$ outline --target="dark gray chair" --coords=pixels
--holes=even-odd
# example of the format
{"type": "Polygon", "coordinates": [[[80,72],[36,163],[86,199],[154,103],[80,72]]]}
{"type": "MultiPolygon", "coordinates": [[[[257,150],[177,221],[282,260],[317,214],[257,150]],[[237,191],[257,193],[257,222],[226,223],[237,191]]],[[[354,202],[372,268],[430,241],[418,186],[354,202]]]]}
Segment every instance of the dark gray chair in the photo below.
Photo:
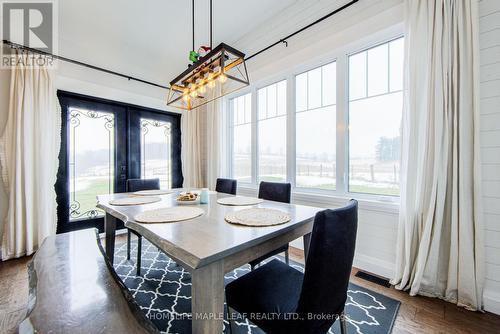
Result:
{"type": "Polygon", "coordinates": [[[229,194],[234,195],[236,195],[237,191],[237,180],[232,179],[218,178],[216,181],[216,186],[215,191],[217,192],[229,194]]]}
{"type": "MultiPolygon", "coordinates": [[[[268,182],[262,181],[259,186],[259,192],[258,197],[262,199],[279,202],[286,203],[290,203],[291,199],[291,183],[284,183],[268,182]]],[[[261,262],[266,259],[273,256],[285,252],[285,260],[288,265],[289,263],[289,253],[288,249],[290,245],[286,244],[273,251],[250,262],[252,270],[261,262]]]]}
{"type": "MultiPolygon", "coordinates": [[[[160,180],[157,178],[153,179],[128,179],[126,183],[126,192],[134,192],[144,190],[153,190],[160,189],[160,180]]],[[[141,235],[132,230],[127,228],[127,260],[130,260],[130,252],[131,248],[130,246],[132,233],[137,236],[138,240],[137,249],[137,255],[136,270],[137,276],[140,276],[141,264],[142,239],[141,235]]]]}
{"type": "Polygon", "coordinates": [[[249,319],[267,333],[296,333],[307,334],[326,333],[339,316],[342,334],[347,332],[347,326],[344,314],[344,310],[355,248],[357,228],[358,202],[352,199],[346,207],[333,210],[327,209],[316,214],[304,274],[278,260],[274,260],[237,279],[226,286],[226,300],[230,314],[234,317],[233,310],[248,315],[249,319]],[[273,318],[262,318],[261,314],[273,314],[273,318]],[[321,317],[323,315],[331,317],[321,317]]]}

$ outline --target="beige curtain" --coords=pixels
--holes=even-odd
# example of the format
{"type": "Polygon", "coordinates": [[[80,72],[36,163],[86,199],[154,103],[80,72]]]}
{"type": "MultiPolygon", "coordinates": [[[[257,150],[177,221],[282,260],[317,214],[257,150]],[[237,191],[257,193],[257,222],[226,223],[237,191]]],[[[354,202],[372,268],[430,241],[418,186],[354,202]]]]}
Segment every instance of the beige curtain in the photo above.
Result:
{"type": "Polygon", "coordinates": [[[411,295],[419,294],[441,298],[472,310],[482,310],[483,268],[483,241],[481,221],[480,192],[478,77],[478,30],[477,3],[473,0],[406,0],[406,89],[403,125],[402,188],[396,271],[392,282],[400,289],[409,290],[411,295]]]}
{"type": "Polygon", "coordinates": [[[8,212],[4,224],[4,231],[2,241],[2,260],[29,255],[35,252],[45,237],[54,234],[56,229],[56,196],[54,187],[58,166],[58,157],[60,145],[61,125],[61,113],[53,83],[52,72],[45,67],[34,67],[22,65],[22,63],[28,64],[29,58],[27,54],[18,53],[17,57],[21,58],[20,64],[11,70],[10,101],[6,126],[0,139],[0,162],[2,169],[2,178],[8,195],[8,212]]]}
{"type": "Polygon", "coordinates": [[[223,175],[222,169],[223,165],[222,160],[223,157],[222,146],[223,139],[222,138],[223,133],[222,120],[222,98],[220,98],[207,105],[206,116],[206,180],[207,186],[214,191],[217,178],[223,175]]]}
{"type": "Polygon", "coordinates": [[[198,108],[188,111],[183,111],[181,118],[181,140],[182,144],[181,153],[182,169],[184,180],[183,187],[188,188],[198,188],[204,186],[203,167],[203,147],[204,143],[202,135],[203,127],[205,126],[203,118],[205,115],[203,108],[198,108]]]}

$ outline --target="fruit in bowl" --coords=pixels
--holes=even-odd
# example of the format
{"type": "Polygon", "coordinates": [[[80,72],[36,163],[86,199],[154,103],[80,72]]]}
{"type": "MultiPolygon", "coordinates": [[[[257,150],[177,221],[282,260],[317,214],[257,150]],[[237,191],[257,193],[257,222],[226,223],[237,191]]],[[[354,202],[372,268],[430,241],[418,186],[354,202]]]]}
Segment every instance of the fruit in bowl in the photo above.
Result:
{"type": "Polygon", "coordinates": [[[177,196],[177,201],[182,202],[192,202],[197,200],[198,196],[198,194],[190,192],[183,192],[185,193],[180,193],[178,197],[177,196]]]}

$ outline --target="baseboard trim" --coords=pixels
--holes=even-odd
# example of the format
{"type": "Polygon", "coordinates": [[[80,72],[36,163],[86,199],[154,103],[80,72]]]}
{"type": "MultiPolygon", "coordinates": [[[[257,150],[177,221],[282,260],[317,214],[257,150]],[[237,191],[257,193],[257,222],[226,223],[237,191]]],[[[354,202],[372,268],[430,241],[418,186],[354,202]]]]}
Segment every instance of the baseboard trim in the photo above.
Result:
{"type": "Polygon", "coordinates": [[[484,309],[489,312],[500,315],[500,294],[498,293],[487,290],[484,290],[483,295],[484,309]]]}
{"type": "Polygon", "coordinates": [[[353,262],[353,266],[357,268],[376,275],[390,279],[394,276],[394,264],[390,262],[382,260],[372,257],[361,254],[356,254],[353,262]]]}

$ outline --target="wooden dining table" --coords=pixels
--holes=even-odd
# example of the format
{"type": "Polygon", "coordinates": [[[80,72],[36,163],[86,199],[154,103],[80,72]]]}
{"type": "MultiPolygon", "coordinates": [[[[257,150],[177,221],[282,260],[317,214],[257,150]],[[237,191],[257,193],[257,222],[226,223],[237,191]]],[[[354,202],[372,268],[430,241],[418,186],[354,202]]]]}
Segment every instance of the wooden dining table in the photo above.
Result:
{"type": "Polygon", "coordinates": [[[210,192],[208,204],[199,204],[195,206],[204,210],[204,214],[196,218],[180,222],[147,224],[135,222],[134,218],[137,214],[153,209],[177,206],[176,196],[184,189],[176,189],[170,194],[160,195],[161,201],[149,204],[129,206],[114,206],[109,204],[110,200],[131,196],[131,193],[123,193],[99,195],[97,207],[105,211],[105,248],[109,261],[113,262],[114,255],[116,226],[117,220],[123,221],[125,226],[140,234],[188,271],[192,277],[192,333],[222,333],[223,327],[224,297],[224,274],[233,270],[298,238],[303,237],[305,256],[308,250],[314,217],[321,208],[269,201],[265,201],[252,207],[279,209],[291,215],[291,220],[284,224],[265,227],[252,227],[230,224],[225,221],[225,215],[230,212],[247,208],[249,206],[227,206],[216,203],[218,199],[232,195],[210,192]]]}

